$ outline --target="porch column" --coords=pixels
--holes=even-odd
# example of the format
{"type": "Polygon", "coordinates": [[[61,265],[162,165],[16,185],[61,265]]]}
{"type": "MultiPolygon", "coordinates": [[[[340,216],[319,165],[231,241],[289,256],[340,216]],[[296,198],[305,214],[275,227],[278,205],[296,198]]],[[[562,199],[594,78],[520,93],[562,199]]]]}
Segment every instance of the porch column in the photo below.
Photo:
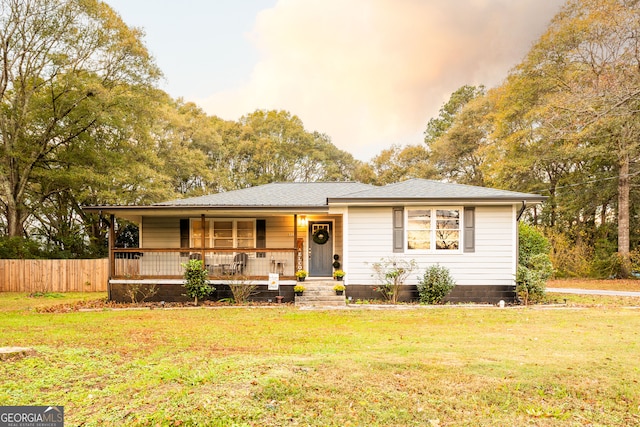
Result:
{"type": "Polygon", "coordinates": [[[203,268],[206,262],[205,261],[205,240],[206,242],[205,233],[206,228],[205,225],[205,215],[201,213],[201,256],[203,268]]]}
{"type": "Polygon", "coordinates": [[[297,235],[298,229],[297,218],[297,214],[294,214],[293,219],[294,228],[293,233],[293,248],[296,248],[297,246],[297,235]]]}

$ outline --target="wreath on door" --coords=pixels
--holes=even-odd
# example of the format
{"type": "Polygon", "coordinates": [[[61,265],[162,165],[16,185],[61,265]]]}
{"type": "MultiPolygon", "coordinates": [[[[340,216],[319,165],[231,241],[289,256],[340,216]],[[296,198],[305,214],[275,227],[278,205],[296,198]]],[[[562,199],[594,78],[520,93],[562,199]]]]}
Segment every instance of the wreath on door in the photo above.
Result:
{"type": "Polygon", "coordinates": [[[315,243],[318,244],[322,245],[326,243],[329,239],[329,233],[327,229],[317,229],[313,234],[312,238],[315,243]]]}

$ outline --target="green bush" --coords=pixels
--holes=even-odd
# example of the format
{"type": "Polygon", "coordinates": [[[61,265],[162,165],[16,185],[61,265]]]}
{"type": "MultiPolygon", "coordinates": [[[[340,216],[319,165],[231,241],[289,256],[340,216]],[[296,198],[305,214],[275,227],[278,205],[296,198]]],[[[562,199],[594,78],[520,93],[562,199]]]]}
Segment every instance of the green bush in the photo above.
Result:
{"type": "Polygon", "coordinates": [[[455,282],[451,276],[449,270],[445,267],[434,265],[427,268],[427,269],[417,285],[420,302],[427,304],[438,304],[442,302],[444,298],[455,286],[455,282]]]}
{"type": "Polygon", "coordinates": [[[551,277],[553,273],[553,267],[549,256],[550,248],[550,244],[543,234],[534,227],[523,223],[519,223],[519,260],[516,278],[516,292],[525,305],[541,301],[545,295],[547,279],[551,277]]]}
{"type": "Polygon", "coordinates": [[[203,266],[203,262],[200,260],[191,259],[188,263],[182,265],[185,270],[184,276],[185,280],[184,286],[188,296],[195,299],[195,304],[197,305],[199,299],[203,299],[210,294],[215,291],[215,288],[208,284],[208,272],[203,266]]]}
{"type": "Polygon", "coordinates": [[[44,254],[38,243],[34,241],[19,237],[0,237],[0,259],[35,259],[46,258],[46,254],[44,254]]]}

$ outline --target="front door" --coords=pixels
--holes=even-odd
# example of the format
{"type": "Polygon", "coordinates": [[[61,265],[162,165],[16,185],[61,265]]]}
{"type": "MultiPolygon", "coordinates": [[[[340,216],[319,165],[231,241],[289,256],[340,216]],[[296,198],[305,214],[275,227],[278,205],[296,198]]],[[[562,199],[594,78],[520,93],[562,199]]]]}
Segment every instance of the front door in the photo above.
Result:
{"type": "Polygon", "coordinates": [[[309,275],[317,277],[331,277],[333,272],[332,264],[333,262],[333,231],[331,222],[309,222],[309,275]]]}

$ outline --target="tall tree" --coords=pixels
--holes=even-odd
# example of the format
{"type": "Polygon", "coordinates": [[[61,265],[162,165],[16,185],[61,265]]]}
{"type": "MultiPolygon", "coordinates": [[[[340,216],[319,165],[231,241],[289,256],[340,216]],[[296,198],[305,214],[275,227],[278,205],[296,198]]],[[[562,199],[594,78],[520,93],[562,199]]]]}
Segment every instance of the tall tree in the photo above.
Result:
{"type": "Polygon", "coordinates": [[[448,180],[466,184],[482,186],[486,184],[483,171],[486,158],[485,147],[490,143],[490,135],[493,129],[493,124],[490,118],[490,113],[493,106],[486,95],[477,92],[477,97],[468,100],[466,104],[460,108],[446,130],[437,139],[430,141],[429,148],[431,161],[442,177],[448,180]]]}
{"type": "Polygon", "coordinates": [[[433,167],[429,159],[429,154],[425,146],[418,145],[402,147],[398,145],[392,145],[392,147],[383,151],[371,160],[367,166],[358,169],[358,178],[360,181],[377,185],[383,185],[413,178],[419,178],[432,179],[438,177],[437,171],[433,167]]]}
{"type": "Polygon", "coordinates": [[[632,169],[640,159],[640,123],[638,116],[640,101],[640,8],[638,0],[569,0],[562,10],[553,20],[548,30],[534,47],[525,62],[526,71],[544,74],[548,81],[555,81],[555,86],[545,99],[549,107],[547,117],[554,117],[556,136],[571,139],[576,147],[603,150],[616,156],[615,166],[617,170],[618,252],[624,260],[628,260],[630,245],[630,193],[632,178],[636,174],[632,169]]]}
{"type": "Polygon", "coordinates": [[[103,125],[108,126],[111,114],[120,109],[124,109],[133,92],[143,90],[157,78],[159,73],[141,40],[141,31],[127,27],[111,8],[99,0],[0,0],[0,56],[2,60],[0,79],[0,197],[7,235],[12,236],[25,235],[24,225],[39,200],[34,194],[39,184],[34,180],[48,171],[59,169],[59,156],[63,151],[72,152],[76,145],[100,143],[90,137],[91,132],[103,125]]]}
{"type": "Polygon", "coordinates": [[[457,116],[462,110],[466,104],[472,100],[485,94],[485,88],[483,85],[477,86],[464,85],[451,94],[450,99],[440,108],[438,117],[430,119],[424,134],[424,141],[428,146],[435,141],[445,135],[454,122],[457,116]]]}
{"type": "Polygon", "coordinates": [[[221,185],[220,190],[237,189],[277,181],[331,181],[351,179],[357,163],[350,154],[340,150],[332,144],[328,136],[318,132],[310,132],[306,130],[300,118],[286,111],[258,110],[242,117],[237,123],[217,120],[217,133],[219,137],[211,140],[211,148],[206,150],[212,160],[211,164],[215,178],[221,185]]]}

